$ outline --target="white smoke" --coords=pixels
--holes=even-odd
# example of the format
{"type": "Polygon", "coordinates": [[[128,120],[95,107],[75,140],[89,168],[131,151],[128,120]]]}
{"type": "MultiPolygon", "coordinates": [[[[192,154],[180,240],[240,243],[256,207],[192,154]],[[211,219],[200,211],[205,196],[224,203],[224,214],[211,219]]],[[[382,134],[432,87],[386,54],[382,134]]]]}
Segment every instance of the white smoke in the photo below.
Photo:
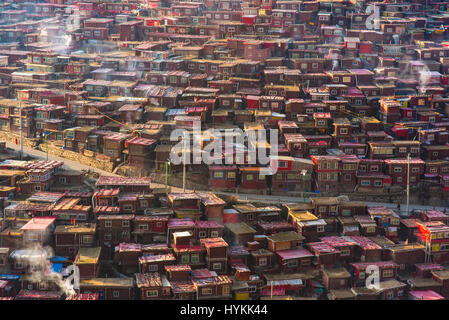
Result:
{"type": "Polygon", "coordinates": [[[332,63],[332,71],[333,71],[338,68],[338,61],[337,60],[333,60],[332,63]]]}
{"type": "Polygon", "coordinates": [[[424,91],[424,87],[426,87],[429,82],[431,75],[428,69],[427,68],[423,68],[425,69],[419,71],[419,78],[420,90],[423,91],[424,91]]]}
{"type": "Polygon", "coordinates": [[[26,248],[22,249],[24,253],[21,257],[22,264],[28,267],[26,276],[28,281],[34,284],[54,284],[58,287],[60,291],[66,294],[66,296],[72,296],[77,293],[70,287],[67,284],[60,273],[57,273],[52,270],[50,260],[54,255],[53,250],[50,246],[43,247],[40,245],[33,245],[26,248]]]}

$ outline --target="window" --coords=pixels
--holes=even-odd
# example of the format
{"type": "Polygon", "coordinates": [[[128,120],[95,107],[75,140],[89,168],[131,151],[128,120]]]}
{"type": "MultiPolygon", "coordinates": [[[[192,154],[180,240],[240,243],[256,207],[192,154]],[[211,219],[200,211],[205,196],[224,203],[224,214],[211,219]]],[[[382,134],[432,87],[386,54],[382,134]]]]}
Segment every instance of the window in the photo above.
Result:
{"type": "Polygon", "coordinates": [[[381,187],[382,185],[382,181],[380,180],[375,180],[374,182],[374,186],[377,187],[381,187]]]}
{"type": "Polygon", "coordinates": [[[224,287],[223,285],[222,291],[223,295],[227,295],[230,294],[230,287],[229,285],[225,285],[224,287]]]}
{"type": "Polygon", "coordinates": [[[185,254],[183,255],[181,255],[181,262],[184,264],[188,264],[190,259],[189,260],[189,255],[185,254]]]}
{"type": "Polygon", "coordinates": [[[148,230],[148,224],[140,224],[139,226],[139,230],[148,230]]]}
{"type": "Polygon", "coordinates": [[[214,271],[215,270],[221,270],[222,268],[222,264],[220,263],[213,263],[212,267],[214,271]]]}
{"type": "Polygon", "coordinates": [[[115,298],[119,298],[120,294],[119,291],[113,291],[113,297],[115,298]]]}
{"type": "Polygon", "coordinates": [[[140,206],[143,208],[147,208],[148,206],[148,201],[146,200],[141,200],[140,202],[140,206]]]}
{"type": "Polygon", "coordinates": [[[112,235],[110,234],[105,234],[104,237],[105,242],[106,241],[110,241],[112,239],[112,235]]]}
{"type": "Polygon", "coordinates": [[[298,260],[291,260],[287,262],[286,266],[290,268],[295,267],[299,266],[298,265],[298,260]]]}
{"type": "Polygon", "coordinates": [[[350,255],[350,251],[349,248],[343,248],[339,251],[341,251],[341,256],[348,256],[350,255]]]}
{"type": "Polygon", "coordinates": [[[254,179],[254,175],[252,174],[247,174],[246,176],[246,180],[249,181],[255,180],[254,179]]]}
{"type": "Polygon", "coordinates": [[[212,295],[212,288],[203,288],[201,291],[202,295],[212,295]]]}
{"type": "Polygon", "coordinates": [[[199,237],[202,238],[206,237],[206,232],[204,231],[200,231],[199,233],[199,237]]]}
{"type": "Polygon", "coordinates": [[[397,173],[401,173],[402,172],[402,168],[400,167],[394,167],[394,172],[397,173]]]}
{"type": "MultiPolygon", "coordinates": [[[[224,177],[224,172],[222,171],[215,171],[213,174],[213,175],[215,179],[219,179],[224,177]]],[[[229,178],[229,173],[228,176],[229,178]]]]}
{"type": "Polygon", "coordinates": [[[235,179],[235,172],[228,172],[227,174],[227,178],[230,179],[235,179]]]}
{"type": "Polygon", "coordinates": [[[107,228],[111,228],[112,226],[112,221],[105,221],[105,227],[107,228]]]}
{"type": "Polygon", "coordinates": [[[385,278],[393,277],[394,273],[392,269],[387,269],[382,271],[382,276],[385,278]]]}
{"type": "Polygon", "coordinates": [[[259,260],[259,266],[266,266],[267,264],[267,258],[265,257],[261,258],[259,260]]]}
{"type": "Polygon", "coordinates": [[[31,241],[38,241],[39,237],[38,238],[38,233],[36,232],[29,232],[28,235],[28,240],[31,241]]]}
{"type": "Polygon", "coordinates": [[[317,232],[322,233],[320,232],[324,232],[325,229],[324,226],[317,226],[317,232]]]}
{"type": "Polygon", "coordinates": [[[340,128],[339,132],[340,130],[340,134],[348,134],[348,129],[346,128],[340,128]]]}
{"type": "MultiPolygon", "coordinates": [[[[131,211],[133,210],[133,206],[130,204],[125,204],[123,208],[124,208],[125,211],[131,211]]],[[[125,222],[124,220],[123,223],[125,222]]]]}
{"type": "Polygon", "coordinates": [[[93,241],[93,236],[91,235],[83,235],[83,243],[86,244],[91,244],[93,241]]]}
{"type": "Polygon", "coordinates": [[[376,229],[377,228],[373,226],[371,227],[367,227],[366,229],[366,233],[372,234],[370,233],[375,233],[376,229]]]}
{"type": "Polygon", "coordinates": [[[158,295],[158,290],[147,290],[146,292],[146,296],[149,297],[157,297],[158,295]]]}
{"type": "Polygon", "coordinates": [[[158,265],[148,265],[148,271],[151,272],[157,272],[158,270],[158,265]]]}
{"type": "Polygon", "coordinates": [[[419,173],[419,171],[420,171],[418,167],[413,167],[411,170],[412,173],[419,173]]]}
{"type": "Polygon", "coordinates": [[[192,254],[191,257],[191,263],[198,263],[200,261],[199,256],[199,254],[192,254]]]}
{"type": "Polygon", "coordinates": [[[214,238],[218,237],[219,235],[218,231],[212,231],[211,233],[211,237],[214,238]]]}

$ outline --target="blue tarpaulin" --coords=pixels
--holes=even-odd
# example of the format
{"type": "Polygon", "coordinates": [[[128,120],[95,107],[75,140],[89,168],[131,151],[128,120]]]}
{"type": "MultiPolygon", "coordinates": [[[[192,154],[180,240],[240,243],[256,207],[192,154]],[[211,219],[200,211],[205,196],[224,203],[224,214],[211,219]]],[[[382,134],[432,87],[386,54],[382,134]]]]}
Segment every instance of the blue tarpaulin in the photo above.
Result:
{"type": "Polygon", "coordinates": [[[50,258],[50,261],[54,263],[62,263],[67,262],[67,257],[60,256],[57,256],[50,258]]]}
{"type": "Polygon", "coordinates": [[[59,263],[53,263],[51,266],[52,271],[56,273],[61,273],[63,268],[63,264],[59,263]]]}

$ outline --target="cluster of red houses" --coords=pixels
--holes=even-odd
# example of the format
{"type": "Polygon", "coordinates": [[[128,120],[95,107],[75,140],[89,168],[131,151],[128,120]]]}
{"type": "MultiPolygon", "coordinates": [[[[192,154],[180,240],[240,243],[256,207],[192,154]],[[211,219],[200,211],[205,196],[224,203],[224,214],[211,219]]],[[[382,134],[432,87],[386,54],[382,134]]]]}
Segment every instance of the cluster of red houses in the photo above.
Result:
{"type": "Polygon", "coordinates": [[[207,0],[194,2],[171,0],[6,0],[0,7],[0,134],[19,143],[20,136],[56,150],[79,153],[125,172],[131,171],[140,178],[100,176],[93,190],[84,191],[84,174],[62,169],[62,161],[0,161],[0,197],[4,212],[0,244],[0,297],[7,299],[263,299],[295,297],[339,299],[443,299],[449,297],[449,272],[444,265],[449,262],[449,238],[448,215],[436,210],[424,210],[412,218],[402,219],[392,209],[330,196],[341,193],[390,193],[390,187],[417,187],[446,196],[449,189],[449,56],[448,3],[441,0],[394,0],[379,2],[340,0],[207,0]],[[193,161],[186,165],[187,177],[199,178],[212,192],[168,193],[151,187],[150,173],[169,174],[182,172],[182,165],[170,163],[175,143],[170,137],[175,128],[193,132],[199,122],[202,126],[196,150],[180,150],[184,159],[197,160],[194,155],[205,153],[212,142],[221,142],[226,150],[216,155],[214,164],[193,161]],[[227,202],[212,193],[219,190],[258,193],[304,195],[304,203],[279,206],[227,202]],[[72,264],[80,271],[80,286],[75,295],[67,293],[54,278],[65,277],[72,264]],[[253,141],[238,134],[270,136],[269,130],[278,130],[275,140],[253,141]],[[367,289],[366,282],[373,267],[379,271],[379,286],[367,289]],[[252,158],[251,150],[270,155],[268,163],[252,158]],[[305,191],[327,195],[305,201],[305,191]],[[49,267],[40,277],[36,282],[36,272],[49,267]],[[53,247],[54,257],[44,247],[53,247]]]}
{"type": "Polygon", "coordinates": [[[210,178],[201,182],[216,190],[236,190],[247,193],[264,192],[275,194],[310,192],[387,192],[390,186],[432,186],[444,195],[449,187],[448,98],[449,59],[446,2],[430,0],[425,3],[398,0],[372,4],[347,1],[319,0],[315,1],[275,0],[181,2],[161,0],[105,1],[34,0],[5,2],[0,13],[0,130],[14,134],[22,130],[25,138],[36,138],[67,150],[81,153],[112,164],[139,170],[165,172],[174,142],[168,138],[174,129],[190,130],[197,120],[203,125],[199,146],[203,151],[211,141],[219,139],[211,130],[226,131],[241,128],[246,134],[273,129],[279,130],[278,140],[253,146],[251,141],[231,142],[231,153],[218,156],[216,164],[187,164],[187,174],[210,178]],[[278,144],[278,158],[272,158],[269,164],[249,161],[249,149],[254,148],[269,153],[274,143],[278,144]],[[375,6],[382,18],[372,27],[367,5],[375,6]],[[278,163],[278,170],[268,175],[265,169],[274,163],[278,163]]]}
{"type": "MultiPolygon", "coordinates": [[[[25,200],[16,199],[13,194],[4,196],[4,215],[0,237],[0,298],[5,299],[41,299],[110,300],[137,299],[141,300],[184,299],[200,300],[209,299],[312,299],[351,300],[442,299],[449,298],[449,271],[445,268],[449,261],[449,215],[435,209],[421,210],[404,219],[393,210],[383,206],[368,206],[365,202],[351,201],[344,197],[315,197],[304,203],[294,203],[277,206],[245,202],[226,202],[212,192],[198,192],[174,193],[152,188],[149,178],[131,178],[112,176],[99,176],[94,192],[56,191],[35,191],[25,200]],[[68,276],[74,265],[79,272],[79,287],[73,292],[62,286],[60,280],[68,276]],[[377,271],[377,286],[368,286],[373,268],[377,271]]],[[[42,167],[46,161],[36,161],[34,168],[42,167]]]]}

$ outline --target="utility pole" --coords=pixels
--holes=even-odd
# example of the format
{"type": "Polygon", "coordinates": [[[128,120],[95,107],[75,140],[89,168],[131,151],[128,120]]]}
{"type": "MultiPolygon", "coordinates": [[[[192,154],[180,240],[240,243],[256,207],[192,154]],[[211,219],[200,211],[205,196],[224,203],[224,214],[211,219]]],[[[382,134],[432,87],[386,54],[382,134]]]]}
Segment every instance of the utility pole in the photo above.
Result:
{"type": "Polygon", "coordinates": [[[406,205],[407,217],[409,214],[409,203],[410,185],[410,153],[408,153],[407,160],[407,207],[406,205]]]}
{"type": "Polygon", "coordinates": [[[166,190],[168,186],[168,162],[166,162],[165,165],[165,178],[166,190]]]}
{"type": "Polygon", "coordinates": [[[48,134],[46,131],[45,135],[46,149],[46,159],[48,162],[48,134]]]}
{"type": "Polygon", "coordinates": [[[305,176],[307,172],[306,170],[303,170],[301,171],[303,183],[303,202],[306,203],[305,194],[305,176]]]}
{"type": "Polygon", "coordinates": [[[20,145],[21,149],[20,154],[20,160],[22,160],[23,156],[23,141],[22,122],[22,113],[23,105],[22,107],[22,102],[19,98],[20,114],[19,113],[20,118],[20,145]]]}
{"type": "Polygon", "coordinates": [[[186,165],[184,161],[183,166],[183,192],[185,192],[186,178],[186,165]]]}

